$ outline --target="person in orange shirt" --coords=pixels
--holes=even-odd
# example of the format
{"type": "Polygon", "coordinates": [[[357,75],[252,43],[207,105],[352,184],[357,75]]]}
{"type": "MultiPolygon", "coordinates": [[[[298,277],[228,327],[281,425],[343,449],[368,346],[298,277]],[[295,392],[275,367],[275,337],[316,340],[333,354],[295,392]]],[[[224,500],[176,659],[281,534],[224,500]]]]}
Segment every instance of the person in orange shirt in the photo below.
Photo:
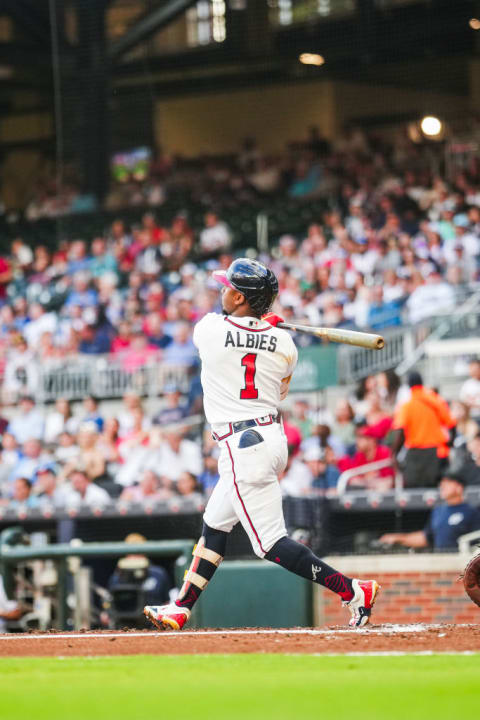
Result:
{"type": "Polygon", "coordinates": [[[393,427],[395,434],[392,449],[395,458],[403,444],[407,449],[403,471],[405,487],[432,487],[436,485],[445,457],[446,440],[451,445],[455,437],[456,423],[445,400],[436,393],[424,387],[421,375],[417,372],[412,372],[408,377],[408,384],[411,389],[411,396],[409,400],[398,407],[395,413],[393,427]]]}

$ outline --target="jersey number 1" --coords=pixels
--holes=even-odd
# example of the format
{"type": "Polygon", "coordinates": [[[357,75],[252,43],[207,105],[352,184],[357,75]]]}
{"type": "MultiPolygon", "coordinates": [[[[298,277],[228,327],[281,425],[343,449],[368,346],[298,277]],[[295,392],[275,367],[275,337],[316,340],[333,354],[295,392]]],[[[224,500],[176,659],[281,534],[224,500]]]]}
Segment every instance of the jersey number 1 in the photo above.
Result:
{"type": "Polygon", "coordinates": [[[240,392],[240,399],[254,399],[258,398],[258,390],[255,386],[255,379],[257,355],[254,353],[249,353],[242,358],[241,363],[245,368],[245,387],[240,392]]]}

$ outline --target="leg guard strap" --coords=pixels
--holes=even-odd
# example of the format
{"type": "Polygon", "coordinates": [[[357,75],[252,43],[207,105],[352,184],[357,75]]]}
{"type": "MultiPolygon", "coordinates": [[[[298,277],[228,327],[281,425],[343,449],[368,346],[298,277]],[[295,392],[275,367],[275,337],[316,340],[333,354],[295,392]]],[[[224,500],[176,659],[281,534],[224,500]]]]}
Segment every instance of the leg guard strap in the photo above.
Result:
{"type": "Polygon", "coordinates": [[[205,539],[202,537],[197,545],[195,545],[193,552],[193,556],[206,560],[212,564],[217,568],[223,560],[223,556],[216,552],[208,548],[203,544],[201,544],[201,541],[205,542],[205,539]]]}

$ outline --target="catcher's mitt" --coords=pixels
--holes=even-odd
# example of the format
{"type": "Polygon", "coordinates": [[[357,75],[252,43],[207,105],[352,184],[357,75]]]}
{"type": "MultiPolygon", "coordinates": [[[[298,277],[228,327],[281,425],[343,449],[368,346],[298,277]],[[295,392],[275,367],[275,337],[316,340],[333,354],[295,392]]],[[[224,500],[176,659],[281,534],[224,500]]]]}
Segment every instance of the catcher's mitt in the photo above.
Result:
{"type": "Polygon", "coordinates": [[[474,556],[465,569],[463,576],[463,583],[466,592],[475,604],[480,607],[480,553],[474,556]]]}

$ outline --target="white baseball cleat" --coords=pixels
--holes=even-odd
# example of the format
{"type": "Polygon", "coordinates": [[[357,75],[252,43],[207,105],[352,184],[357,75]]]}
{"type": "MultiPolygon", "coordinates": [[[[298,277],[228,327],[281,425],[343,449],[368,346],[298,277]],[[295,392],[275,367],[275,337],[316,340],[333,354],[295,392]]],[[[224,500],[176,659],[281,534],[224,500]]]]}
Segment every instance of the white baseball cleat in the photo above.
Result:
{"type": "Polygon", "coordinates": [[[175,602],[160,606],[144,606],[144,615],[160,630],[170,629],[175,630],[181,630],[190,618],[191,612],[188,608],[176,606],[175,602]]]}
{"type": "Polygon", "coordinates": [[[354,596],[350,601],[343,604],[349,608],[352,616],[349,622],[349,627],[362,627],[369,623],[372,608],[375,602],[380,586],[375,580],[361,581],[363,580],[353,579],[352,584],[354,596]]]}

